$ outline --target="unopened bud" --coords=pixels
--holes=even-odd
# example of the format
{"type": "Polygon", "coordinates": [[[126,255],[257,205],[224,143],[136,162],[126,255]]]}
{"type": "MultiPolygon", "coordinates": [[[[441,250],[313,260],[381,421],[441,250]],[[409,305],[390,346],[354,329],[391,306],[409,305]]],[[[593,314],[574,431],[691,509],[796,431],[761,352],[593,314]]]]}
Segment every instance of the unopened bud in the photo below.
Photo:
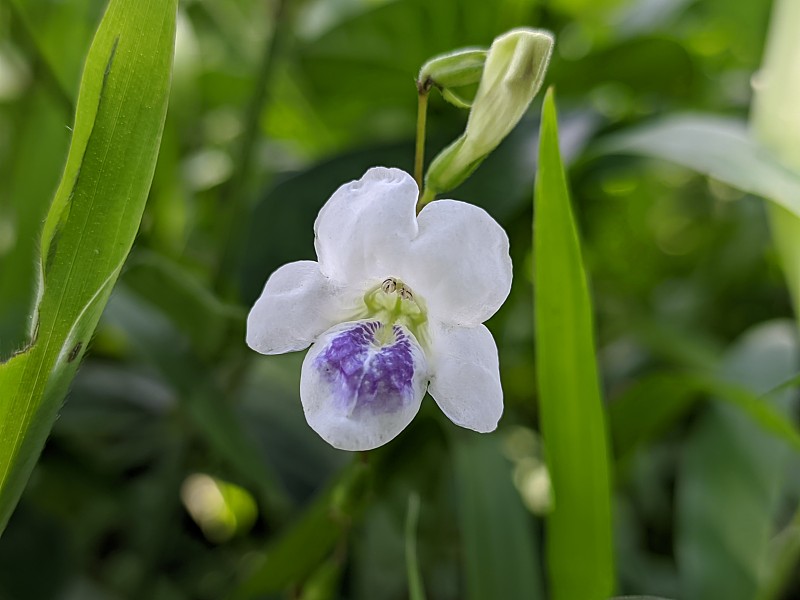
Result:
{"type": "Polygon", "coordinates": [[[463,49],[435,57],[425,63],[421,69],[417,80],[422,84],[428,81],[437,87],[444,89],[455,88],[475,84],[480,81],[488,51],[484,49],[463,49]]]}
{"type": "Polygon", "coordinates": [[[552,51],[554,39],[551,33],[542,30],[514,29],[496,38],[489,50],[464,134],[436,157],[430,166],[425,180],[426,188],[433,193],[448,191],[463,182],[477,167],[489,153],[493,151],[521,119],[543,82],[552,51]]]}

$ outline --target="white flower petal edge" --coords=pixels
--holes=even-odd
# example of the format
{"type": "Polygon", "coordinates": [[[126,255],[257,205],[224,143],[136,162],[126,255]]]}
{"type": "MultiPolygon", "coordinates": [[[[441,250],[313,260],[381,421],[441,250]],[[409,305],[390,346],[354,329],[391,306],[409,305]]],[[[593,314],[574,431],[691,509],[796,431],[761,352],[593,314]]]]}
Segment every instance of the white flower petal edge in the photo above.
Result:
{"type": "Polygon", "coordinates": [[[419,410],[428,381],[428,370],[425,356],[413,334],[401,326],[383,325],[377,321],[369,319],[339,324],[325,332],[311,348],[304,359],[301,372],[300,395],[307,422],[325,440],[338,449],[354,451],[370,450],[386,443],[398,435],[410,422],[419,410]],[[392,332],[392,342],[377,343],[387,328],[392,332]]]}
{"type": "Polygon", "coordinates": [[[434,347],[435,357],[434,372],[428,390],[446,416],[457,425],[483,433],[495,430],[503,411],[503,395],[500,379],[497,347],[491,334],[485,326],[479,325],[473,328],[453,327],[444,327],[435,332],[434,347]]]}
{"type": "Polygon", "coordinates": [[[269,277],[262,293],[251,310],[247,319],[246,342],[252,349],[264,354],[278,354],[301,350],[311,345],[318,336],[335,323],[341,321],[346,299],[342,289],[337,287],[321,273],[318,263],[313,261],[297,261],[282,266],[269,277]]]}
{"type": "Polygon", "coordinates": [[[410,240],[416,236],[418,230],[415,210],[418,194],[418,186],[410,175],[399,169],[377,167],[368,170],[362,178],[341,186],[321,209],[315,223],[315,247],[322,272],[333,279],[342,282],[359,284],[366,280],[387,276],[397,271],[397,263],[405,257],[410,240]]]}
{"type": "Polygon", "coordinates": [[[413,288],[424,297],[431,315],[436,319],[453,325],[476,326],[490,318],[504,302],[510,292],[512,277],[512,264],[509,252],[509,242],[505,231],[485,210],[470,204],[453,200],[438,200],[426,206],[418,216],[419,234],[411,243],[403,275],[413,288]]]}

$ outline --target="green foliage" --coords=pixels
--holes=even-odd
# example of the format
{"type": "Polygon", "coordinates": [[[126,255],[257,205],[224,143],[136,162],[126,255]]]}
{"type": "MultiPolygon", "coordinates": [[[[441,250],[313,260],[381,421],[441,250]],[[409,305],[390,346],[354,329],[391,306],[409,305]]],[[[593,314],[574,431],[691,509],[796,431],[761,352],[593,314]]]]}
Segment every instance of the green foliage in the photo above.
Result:
{"type": "Polygon", "coordinates": [[[155,163],[166,111],[174,45],[176,1],[160,10],[151,10],[151,6],[121,0],[110,5],[89,52],[84,71],[70,150],[62,180],[45,221],[42,235],[37,301],[32,321],[30,345],[0,367],[1,420],[0,433],[0,525],[5,526],[47,436],[138,229],[155,163]]]}
{"type": "MultiPolygon", "coordinates": [[[[733,599],[755,598],[762,583],[763,571],[767,563],[769,538],[789,458],[789,449],[759,429],[758,425],[731,406],[713,405],[692,428],[682,459],[681,475],[678,481],[677,510],[678,519],[676,549],[685,598],[698,600],[717,594],[733,599]]],[[[726,354],[721,363],[722,374],[757,393],[764,393],[794,373],[799,356],[794,328],[791,323],[769,323],[748,332],[726,354]]],[[[792,409],[794,398],[784,393],[773,399],[775,407],[788,414],[792,409]]]]}
{"type": "Polygon", "coordinates": [[[671,116],[664,121],[648,124],[638,129],[627,131],[606,141],[603,146],[604,152],[620,152],[644,155],[668,160],[708,175],[729,185],[773,201],[796,215],[800,214],[800,175],[781,164],[760,144],[749,135],[746,124],[740,120],[704,115],[671,116]]]}
{"type": "MultiPolygon", "coordinates": [[[[135,34],[119,41],[105,88],[101,85],[113,40],[106,17],[81,85],[80,73],[108,0],[12,0],[0,3],[0,357],[25,348],[39,291],[38,342],[0,369],[0,380],[42,367],[37,385],[17,381],[33,403],[0,394],[0,466],[24,417],[33,425],[0,496],[4,519],[29,481],[0,541],[0,597],[11,600],[284,598],[408,600],[417,575],[428,600],[534,598],[716,599],[790,600],[800,595],[800,494],[797,399],[800,365],[791,331],[792,289],[797,296],[797,143],[780,110],[796,115],[792,78],[796,2],[745,1],[425,0],[210,0],[179,2],[174,68],[163,136],[159,142],[172,42],[164,20],[172,3],[111,1],[112,26],[135,34]],[[362,457],[335,451],[307,427],[297,393],[302,354],[260,358],[243,344],[246,313],[270,273],[285,262],[314,258],[313,224],[319,209],[337,187],[376,165],[412,169],[417,96],[414,80],[428,58],[460,48],[483,47],[514,26],[552,30],[557,43],[544,81],[559,92],[558,138],[565,171],[555,161],[555,123],[548,103],[539,182],[558,185],[532,203],[540,125],[538,101],[465,183],[446,195],[486,209],[508,232],[515,269],[511,296],[489,325],[498,346],[506,410],[496,433],[461,432],[427,398],[411,426],[386,447],[362,457]],[[560,315],[580,307],[580,318],[534,320],[531,301],[544,292],[560,315]],[[780,7],[789,34],[766,33],[771,5],[780,7]],[[559,368],[571,339],[582,341],[572,369],[559,368]],[[40,245],[46,247],[44,286],[38,286],[40,245]],[[782,72],[780,86],[765,86],[764,72],[782,72]],[[416,524],[408,510],[411,494],[421,500],[416,524]],[[597,585],[602,591],[573,592],[566,585],[597,585]],[[79,340],[81,356],[63,365],[79,340]],[[224,536],[208,524],[222,517],[224,536]]],[[[467,114],[436,92],[430,94],[426,156],[433,158],[464,131],[467,114]]],[[[473,80],[477,62],[456,73],[454,84],[473,80]]],[[[472,101],[475,84],[453,89],[462,102],[472,101]]]]}
{"type": "Polygon", "coordinates": [[[509,477],[505,460],[496,441],[489,439],[459,439],[455,443],[455,464],[457,489],[462,501],[459,517],[465,553],[466,597],[475,600],[496,594],[509,599],[535,599],[544,598],[542,578],[538,564],[538,551],[531,538],[532,525],[522,506],[509,477]]]}
{"type": "Polygon", "coordinates": [[[547,557],[553,599],[604,598],[615,588],[611,534],[610,468],[605,420],[595,356],[593,313],[581,251],[558,145],[558,135],[554,97],[551,88],[544,100],[534,207],[534,227],[536,360],[543,441],[553,486],[554,507],[547,524],[547,557]]]}

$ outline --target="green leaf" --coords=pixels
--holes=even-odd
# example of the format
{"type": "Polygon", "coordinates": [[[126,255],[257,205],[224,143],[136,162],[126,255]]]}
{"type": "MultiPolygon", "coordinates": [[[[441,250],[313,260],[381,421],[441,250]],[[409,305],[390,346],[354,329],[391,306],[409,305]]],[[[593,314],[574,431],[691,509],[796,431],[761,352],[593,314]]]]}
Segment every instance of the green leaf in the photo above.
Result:
{"type": "Polygon", "coordinates": [[[201,356],[206,357],[225,347],[225,341],[236,337],[237,341],[244,340],[246,313],[241,307],[223,303],[202,283],[179,265],[164,256],[148,251],[137,251],[129,260],[123,279],[126,286],[164,313],[174,325],[189,337],[201,356]]]}
{"type": "Polygon", "coordinates": [[[467,600],[482,600],[488,598],[502,598],[506,600],[536,600],[544,597],[539,566],[540,562],[534,541],[534,531],[532,520],[523,507],[519,494],[513,484],[510,466],[501,451],[497,437],[468,435],[454,436],[453,443],[457,489],[460,501],[459,518],[465,557],[467,600]]]}
{"type": "Polygon", "coordinates": [[[621,100],[638,97],[647,98],[653,96],[683,98],[690,96],[696,86],[693,82],[700,75],[684,43],[668,38],[649,36],[627,38],[616,44],[596,50],[577,60],[571,61],[555,56],[551,66],[550,81],[563,97],[574,95],[584,99],[587,91],[594,88],[617,89],[621,100]]]}
{"type": "Polygon", "coordinates": [[[796,215],[800,215],[800,175],[781,165],[767,149],[749,135],[746,124],[740,120],[708,115],[689,114],[671,117],[614,136],[602,144],[599,150],[604,153],[619,153],[643,155],[667,160],[705,174],[744,191],[769,199],[796,215]]]}
{"type": "Polygon", "coordinates": [[[81,84],[72,139],[64,173],[43,228],[37,300],[30,347],[0,366],[0,525],[4,527],[18,499],[56,417],[68,387],[136,235],[153,174],[166,111],[172,65],[177,1],[112,0],[99,28],[88,55],[81,84]]]}
{"type": "Polygon", "coordinates": [[[279,478],[261,452],[255,439],[235,412],[230,393],[215,376],[211,363],[200,360],[187,346],[185,338],[178,334],[170,310],[160,314],[155,307],[141,302],[129,292],[127,275],[109,303],[103,317],[103,323],[126,332],[131,349],[142,362],[151,364],[176,391],[186,416],[201,437],[238,475],[242,480],[256,491],[264,508],[266,520],[271,523],[279,522],[287,515],[289,507],[288,498],[279,478]]]}
{"type": "Polygon", "coordinates": [[[356,459],[327,490],[320,494],[295,522],[290,525],[252,566],[232,596],[236,600],[262,597],[267,594],[280,592],[293,585],[300,584],[312,575],[349,527],[362,514],[371,492],[374,466],[356,459]]]}
{"type": "Polygon", "coordinates": [[[0,161],[0,177],[3,182],[3,190],[0,196],[0,229],[13,228],[13,241],[10,248],[0,249],[0,349],[0,357],[6,357],[24,344],[30,324],[28,314],[34,299],[34,285],[36,277],[36,265],[33,259],[38,243],[38,234],[47,211],[53,190],[57,185],[68,140],[63,134],[65,114],[44,91],[40,90],[29,95],[25,102],[12,114],[16,127],[9,145],[14,149],[12,160],[0,161]]]}
{"type": "Polygon", "coordinates": [[[544,100],[534,207],[535,221],[534,232],[536,348],[541,427],[553,489],[554,508],[547,521],[547,556],[553,600],[596,599],[607,598],[614,590],[615,582],[611,526],[610,472],[605,422],[597,370],[592,309],[577,230],[573,216],[558,144],[558,133],[553,92],[549,90],[544,100]]]}
{"type": "Polygon", "coordinates": [[[419,517],[420,503],[420,496],[416,493],[411,493],[409,497],[405,526],[405,553],[407,566],[409,595],[409,600],[425,600],[425,594],[419,564],[417,553],[417,529],[419,517]]]}
{"type": "MultiPolygon", "coordinates": [[[[757,596],[769,555],[769,543],[787,473],[789,449],[732,406],[714,402],[695,424],[682,449],[682,457],[677,484],[677,502],[676,555],[685,600],[703,600],[717,597],[732,600],[751,600],[757,596]]],[[[720,376],[758,394],[769,390],[792,375],[799,356],[793,325],[788,322],[773,322],[758,326],[744,335],[725,355],[720,376]]],[[[795,404],[791,394],[783,393],[771,400],[775,409],[787,414],[795,404]]]]}
{"type": "MultiPolygon", "coordinates": [[[[712,397],[719,402],[735,406],[755,424],[800,452],[800,432],[795,425],[774,407],[769,397],[778,391],[771,391],[769,395],[760,396],[743,385],[723,380],[715,376],[695,373],[670,372],[655,374],[640,380],[611,404],[609,410],[609,422],[617,460],[622,460],[634,450],[667,429],[693,406],[696,400],[705,397],[712,397]]],[[[789,386],[781,385],[780,392],[784,391],[789,386]]]]}

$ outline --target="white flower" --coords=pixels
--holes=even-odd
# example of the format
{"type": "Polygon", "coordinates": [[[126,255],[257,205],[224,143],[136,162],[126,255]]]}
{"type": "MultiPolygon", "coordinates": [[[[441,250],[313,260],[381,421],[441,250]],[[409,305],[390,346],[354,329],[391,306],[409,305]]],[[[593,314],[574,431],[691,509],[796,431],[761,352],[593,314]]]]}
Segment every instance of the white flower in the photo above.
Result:
{"type": "Polygon", "coordinates": [[[507,234],[481,207],[453,200],[437,200],[415,215],[418,189],[411,176],[398,169],[372,168],[359,180],[341,186],[322,208],[314,225],[317,260],[288,263],[272,273],[247,319],[247,344],[262,354],[279,354],[311,347],[303,363],[299,393],[309,425],[335,448],[364,451],[381,445],[398,435],[417,414],[426,389],[444,412],[455,424],[481,432],[495,430],[503,409],[497,349],[491,334],[482,323],[496,312],[510,292],[512,269],[507,234]]]}

